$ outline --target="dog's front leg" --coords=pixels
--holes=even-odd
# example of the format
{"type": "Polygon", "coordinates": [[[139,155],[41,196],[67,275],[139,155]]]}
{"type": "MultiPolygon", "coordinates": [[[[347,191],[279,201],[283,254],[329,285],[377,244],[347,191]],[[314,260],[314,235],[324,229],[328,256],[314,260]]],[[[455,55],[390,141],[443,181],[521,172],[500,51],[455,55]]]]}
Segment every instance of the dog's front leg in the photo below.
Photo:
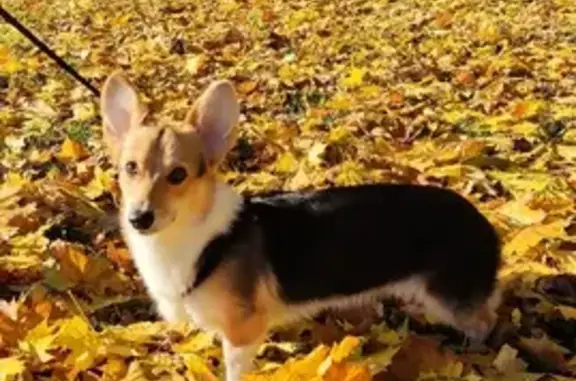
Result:
{"type": "Polygon", "coordinates": [[[254,358],[260,346],[265,341],[267,330],[267,323],[265,315],[260,313],[252,313],[247,315],[241,311],[237,311],[237,315],[232,313],[228,315],[229,319],[225,329],[221,330],[222,336],[224,360],[226,371],[226,381],[241,381],[242,375],[252,370],[254,358]]]}
{"type": "Polygon", "coordinates": [[[237,346],[227,339],[223,339],[223,345],[224,359],[226,370],[226,381],[241,381],[242,375],[253,370],[253,361],[259,348],[263,341],[263,339],[258,339],[251,343],[240,346],[237,346]]]}
{"type": "Polygon", "coordinates": [[[184,322],[189,320],[189,318],[184,307],[183,303],[179,300],[160,298],[156,299],[157,310],[164,320],[170,323],[179,323],[184,322]]]}

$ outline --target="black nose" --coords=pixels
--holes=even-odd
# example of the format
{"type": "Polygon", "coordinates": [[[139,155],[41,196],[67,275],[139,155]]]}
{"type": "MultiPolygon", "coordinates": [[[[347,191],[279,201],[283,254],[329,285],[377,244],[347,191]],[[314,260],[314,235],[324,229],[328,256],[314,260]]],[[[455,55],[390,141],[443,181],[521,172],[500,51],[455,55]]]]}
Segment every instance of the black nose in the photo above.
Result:
{"type": "Polygon", "coordinates": [[[138,210],[133,212],[132,212],[129,218],[129,221],[135,229],[140,230],[144,230],[148,229],[153,225],[154,221],[154,215],[153,211],[147,210],[138,210]]]}

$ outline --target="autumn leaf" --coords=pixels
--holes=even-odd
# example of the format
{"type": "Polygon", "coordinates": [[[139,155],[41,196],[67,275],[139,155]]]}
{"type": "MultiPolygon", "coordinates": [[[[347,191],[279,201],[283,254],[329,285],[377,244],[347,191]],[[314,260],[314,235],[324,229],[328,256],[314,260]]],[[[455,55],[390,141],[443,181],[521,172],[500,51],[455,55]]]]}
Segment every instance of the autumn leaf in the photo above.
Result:
{"type": "Polygon", "coordinates": [[[367,71],[366,69],[362,68],[351,68],[342,81],[343,86],[357,86],[362,84],[363,83],[363,79],[367,71]]]}
{"type": "MultiPolygon", "coordinates": [[[[569,279],[576,270],[574,255],[576,180],[576,96],[574,92],[574,1],[532,2],[512,0],[502,2],[409,0],[379,2],[374,0],[312,1],[132,1],[100,2],[89,0],[40,2],[5,0],[3,6],[98,89],[114,70],[124,70],[150,109],[144,124],[170,126],[181,122],[200,92],[214,79],[233,81],[242,106],[237,142],[217,176],[244,195],[281,190],[317,189],[372,183],[423,184],[451,189],[465,196],[493,223],[502,241],[503,259],[499,273],[505,293],[494,337],[476,350],[445,327],[438,327],[431,316],[406,318],[398,306],[378,303],[374,316],[328,311],[313,323],[303,322],[274,330],[260,352],[248,380],[279,381],[452,379],[456,380],[561,378],[576,368],[572,338],[576,303],[570,280],[541,291],[543,274],[569,279]]],[[[118,171],[103,142],[98,99],[9,24],[0,24],[0,34],[0,379],[157,380],[214,380],[223,378],[222,348],[217,337],[190,324],[161,323],[116,222],[122,199],[117,179],[118,171]]],[[[402,246],[390,252],[385,230],[378,250],[387,255],[402,256],[402,246]]],[[[302,269],[310,264],[295,254],[294,259],[302,269]]],[[[322,267],[331,270],[330,259],[322,267]]]]}
{"type": "Polygon", "coordinates": [[[96,167],[94,170],[93,178],[83,189],[85,196],[93,200],[96,199],[102,195],[107,192],[111,192],[115,197],[118,194],[117,185],[110,171],[103,171],[100,167],[96,167]]]}
{"type": "Polygon", "coordinates": [[[125,377],[122,378],[121,381],[150,381],[151,379],[147,377],[147,376],[142,368],[142,367],[138,361],[133,361],[130,365],[127,372],[126,373],[125,377]]]}
{"type": "Polygon", "coordinates": [[[197,74],[201,73],[202,70],[204,70],[208,61],[208,57],[203,54],[199,54],[201,55],[196,55],[190,58],[186,61],[186,68],[189,73],[193,75],[197,75],[197,74]]]}
{"type": "Polygon", "coordinates": [[[103,372],[102,380],[111,380],[109,381],[120,379],[126,375],[128,371],[128,367],[125,361],[122,357],[118,357],[110,356],[106,361],[106,362],[101,368],[103,372]]]}
{"type": "Polygon", "coordinates": [[[522,365],[522,361],[517,358],[518,350],[506,344],[501,348],[493,362],[493,366],[501,373],[509,373],[517,371],[522,365]]]}
{"type": "Polygon", "coordinates": [[[174,345],[174,350],[177,352],[189,352],[196,353],[201,351],[214,345],[214,334],[209,333],[205,332],[200,332],[190,337],[190,338],[185,341],[174,345]]]}
{"type": "Polygon", "coordinates": [[[108,258],[122,268],[132,273],[135,269],[135,266],[129,251],[127,248],[117,247],[112,243],[108,241],[106,251],[107,258],[108,258]]]}
{"type": "Polygon", "coordinates": [[[297,159],[295,158],[293,154],[289,152],[285,152],[279,156],[274,165],[275,170],[281,173],[286,173],[293,172],[297,169],[298,163],[297,159]]]}
{"type": "Polygon", "coordinates": [[[252,93],[256,88],[259,84],[255,81],[245,81],[237,85],[238,92],[245,95],[252,93]]]}
{"type": "Polygon", "coordinates": [[[15,356],[11,356],[6,358],[0,359],[0,380],[7,381],[12,379],[11,376],[17,376],[21,374],[25,371],[25,364],[19,357],[15,356]]]}
{"type": "Polygon", "coordinates": [[[323,161],[322,156],[325,152],[327,145],[323,143],[319,142],[316,142],[310,149],[307,156],[308,160],[312,165],[317,166],[321,165],[322,161],[323,161]]]}
{"type": "Polygon", "coordinates": [[[201,381],[217,381],[218,379],[214,373],[210,369],[207,365],[205,360],[200,357],[196,355],[191,353],[186,353],[188,354],[183,354],[184,362],[187,368],[187,373],[194,379],[201,381]]]}
{"type": "Polygon", "coordinates": [[[519,201],[511,201],[498,208],[498,212],[514,220],[520,224],[525,225],[529,225],[536,224],[541,222],[545,219],[546,215],[545,211],[540,210],[536,210],[532,209],[524,203],[519,201]]]}
{"type": "Polygon", "coordinates": [[[333,347],[330,353],[330,356],[333,361],[337,363],[341,362],[346,358],[351,355],[351,354],[361,343],[360,339],[356,337],[350,336],[346,336],[337,346],[333,347]]]}
{"type": "Polygon", "coordinates": [[[76,161],[84,158],[89,154],[86,150],[82,145],[82,144],[69,138],[66,138],[61,147],[58,156],[62,159],[67,160],[71,160],[76,161]]]}
{"type": "Polygon", "coordinates": [[[49,325],[47,320],[43,320],[40,324],[28,331],[25,337],[19,344],[20,348],[27,352],[33,353],[41,362],[46,363],[55,357],[48,351],[53,348],[53,343],[55,339],[55,333],[57,326],[53,325],[49,325]]]}
{"type": "Polygon", "coordinates": [[[559,238],[565,236],[564,225],[563,221],[556,221],[548,224],[530,226],[522,230],[511,239],[504,247],[504,254],[509,255],[515,254],[518,255],[522,255],[538,244],[544,239],[549,238],[559,238]]]}
{"type": "MultiPolygon", "coordinates": [[[[456,373],[461,369],[459,365],[453,365],[458,363],[458,357],[449,351],[443,351],[430,339],[413,336],[409,336],[403,343],[401,348],[397,351],[391,364],[383,374],[384,374],[399,380],[409,380],[414,379],[421,375],[429,374],[456,373]]],[[[462,375],[458,374],[452,377],[459,377],[462,375]]]]}
{"type": "Polygon", "coordinates": [[[446,11],[445,11],[437,13],[436,15],[435,22],[439,27],[443,28],[447,27],[451,25],[453,21],[453,16],[450,12],[446,11]]]}
{"type": "Polygon", "coordinates": [[[0,72],[7,74],[11,74],[17,72],[23,68],[16,58],[12,55],[8,47],[0,44],[0,72]]]}
{"type": "Polygon", "coordinates": [[[515,118],[521,119],[526,118],[530,118],[536,115],[544,106],[543,102],[535,100],[529,101],[522,101],[516,104],[513,109],[512,114],[515,118]]]}
{"type": "Polygon", "coordinates": [[[326,372],[322,373],[323,380],[332,381],[371,381],[372,377],[370,373],[367,368],[361,365],[355,364],[335,364],[329,368],[326,372]]]}

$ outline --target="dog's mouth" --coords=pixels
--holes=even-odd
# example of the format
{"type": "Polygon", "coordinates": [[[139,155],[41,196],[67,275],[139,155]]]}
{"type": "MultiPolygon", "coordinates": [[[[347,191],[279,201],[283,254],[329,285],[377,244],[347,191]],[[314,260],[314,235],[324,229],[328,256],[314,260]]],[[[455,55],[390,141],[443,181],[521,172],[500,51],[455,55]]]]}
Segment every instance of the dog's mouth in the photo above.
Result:
{"type": "Polygon", "coordinates": [[[153,225],[145,229],[138,229],[132,226],[133,229],[138,233],[143,236],[152,236],[156,234],[160,233],[165,230],[176,220],[175,216],[170,216],[170,217],[156,221],[153,225]]]}
{"type": "Polygon", "coordinates": [[[147,229],[139,229],[133,228],[135,231],[141,235],[146,236],[150,236],[155,234],[156,233],[162,229],[160,229],[155,227],[151,227],[147,229]]]}
{"type": "Polygon", "coordinates": [[[176,219],[176,215],[173,213],[160,212],[151,210],[150,212],[127,212],[123,216],[126,227],[142,236],[150,236],[161,232],[169,227],[176,219]]]}

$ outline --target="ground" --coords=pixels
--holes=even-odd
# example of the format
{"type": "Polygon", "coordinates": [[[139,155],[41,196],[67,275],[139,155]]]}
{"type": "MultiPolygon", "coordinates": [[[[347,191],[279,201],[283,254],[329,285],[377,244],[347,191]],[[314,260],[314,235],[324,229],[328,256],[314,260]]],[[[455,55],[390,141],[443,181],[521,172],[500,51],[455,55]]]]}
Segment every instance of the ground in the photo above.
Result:
{"type": "MultiPolygon", "coordinates": [[[[215,77],[233,80],[243,104],[239,141],[223,167],[224,178],[244,194],[285,189],[301,189],[375,182],[423,183],[452,188],[472,200],[497,228],[503,240],[504,262],[500,276],[507,290],[495,333],[484,345],[471,347],[456,333],[418,316],[409,319],[390,301],[372,310],[331,313],[275,332],[257,360],[260,373],[249,376],[255,380],[303,380],[381,380],[449,379],[554,380],[576,376],[576,222],[574,218],[576,141],[576,3],[572,0],[394,0],[288,1],[241,0],[187,1],[6,0],[2,4],[99,89],[112,70],[124,69],[156,114],[180,120],[201,90],[215,77]]],[[[114,172],[103,151],[97,99],[7,24],[0,24],[0,132],[3,141],[0,157],[0,380],[215,380],[222,375],[221,350],[214,338],[190,325],[172,326],[158,322],[118,231],[114,216],[119,195],[114,172]]],[[[402,255],[388,252],[383,239],[382,255],[402,255]]]]}

